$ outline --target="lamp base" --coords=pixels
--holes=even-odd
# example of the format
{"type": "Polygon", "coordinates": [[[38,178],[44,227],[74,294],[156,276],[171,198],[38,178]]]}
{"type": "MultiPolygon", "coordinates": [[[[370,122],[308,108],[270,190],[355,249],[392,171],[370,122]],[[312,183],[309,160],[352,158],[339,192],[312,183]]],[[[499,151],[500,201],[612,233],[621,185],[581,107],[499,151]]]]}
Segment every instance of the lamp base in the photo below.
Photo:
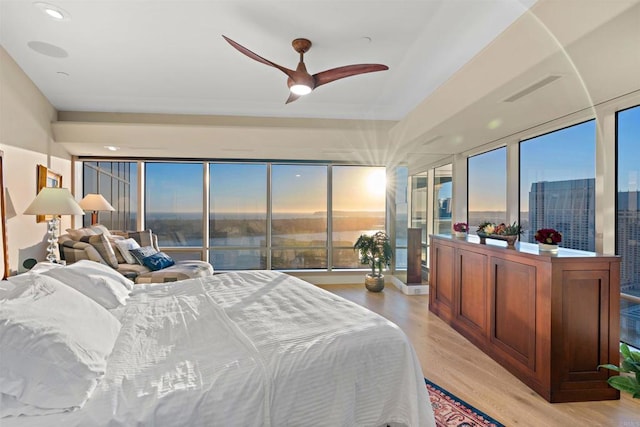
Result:
{"type": "Polygon", "coordinates": [[[92,211],[91,216],[91,225],[94,225],[98,223],[98,211],[92,211]]]}
{"type": "Polygon", "coordinates": [[[49,237],[47,241],[48,243],[47,252],[47,256],[46,258],[48,262],[55,263],[57,262],[56,250],[57,248],[57,234],[59,219],[56,215],[50,220],[48,222],[48,233],[49,237]]]}

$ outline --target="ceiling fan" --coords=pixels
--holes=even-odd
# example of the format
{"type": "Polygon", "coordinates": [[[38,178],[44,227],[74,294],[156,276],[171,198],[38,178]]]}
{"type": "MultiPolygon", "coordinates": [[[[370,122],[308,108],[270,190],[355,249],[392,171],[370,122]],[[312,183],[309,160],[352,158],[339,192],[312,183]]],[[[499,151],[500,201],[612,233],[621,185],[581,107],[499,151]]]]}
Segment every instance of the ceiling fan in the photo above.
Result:
{"type": "Polygon", "coordinates": [[[300,54],[300,61],[295,71],[270,61],[258,55],[227,37],[223,35],[223,38],[236,49],[250,58],[269,66],[279,69],[288,76],[287,84],[290,90],[290,94],[286,102],[287,104],[296,100],[300,97],[309,93],[316,88],[327,83],[343,78],[365,73],[388,70],[387,65],[377,64],[357,64],[344,66],[331,69],[311,75],[307,72],[304,62],[304,54],[311,48],[312,44],[308,39],[298,38],[292,41],[292,45],[295,51],[300,54]]]}

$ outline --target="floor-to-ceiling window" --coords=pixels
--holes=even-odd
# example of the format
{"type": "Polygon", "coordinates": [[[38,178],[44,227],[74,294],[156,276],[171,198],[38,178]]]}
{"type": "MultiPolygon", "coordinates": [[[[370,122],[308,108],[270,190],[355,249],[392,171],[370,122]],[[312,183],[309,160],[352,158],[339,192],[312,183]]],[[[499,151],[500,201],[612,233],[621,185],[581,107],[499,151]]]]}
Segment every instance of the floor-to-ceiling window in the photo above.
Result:
{"type": "Polygon", "coordinates": [[[410,222],[411,228],[419,228],[422,230],[421,235],[421,246],[422,252],[421,257],[422,263],[426,265],[427,261],[427,238],[428,210],[427,206],[428,188],[428,173],[424,172],[415,175],[411,177],[411,209],[410,222]]]}
{"type": "Polygon", "coordinates": [[[395,266],[396,270],[406,270],[407,266],[407,250],[408,238],[407,234],[408,226],[408,169],[406,166],[396,167],[393,181],[395,200],[395,255],[395,266]]]}
{"type": "Polygon", "coordinates": [[[323,165],[293,164],[273,164],[271,172],[271,208],[272,212],[271,219],[271,265],[272,269],[327,269],[327,228],[328,224],[327,211],[327,166],[323,165]]]}
{"type": "Polygon", "coordinates": [[[219,270],[267,269],[267,180],[268,174],[267,163],[209,163],[209,248],[209,261],[219,270]]]}
{"type": "Polygon", "coordinates": [[[354,243],[361,234],[369,234],[386,229],[385,222],[386,172],[384,167],[350,166],[332,166],[332,198],[332,238],[333,268],[361,268],[357,254],[353,249],[354,243]]]}
{"type": "MultiPolygon", "coordinates": [[[[138,190],[144,197],[143,225],[157,234],[160,246],[175,259],[208,259],[218,271],[249,269],[305,269],[362,268],[352,246],[360,234],[386,229],[386,167],[338,165],[314,163],[237,162],[208,162],[186,161],[181,162],[142,161],[143,183],[138,190]]],[[[114,171],[127,171],[130,188],[137,188],[136,162],[96,162],[86,161],[83,168],[85,190],[107,188],[112,195],[115,187],[122,194],[121,183],[111,184],[114,171]],[[106,173],[109,179],[98,173],[98,169],[106,173]],[[129,169],[120,167],[120,163],[127,164],[129,169]]],[[[131,191],[128,205],[116,203],[114,217],[129,218],[129,223],[115,228],[136,229],[137,191],[131,191]]],[[[399,227],[406,230],[406,219],[399,227]]]]}
{"type": "Polygon", "coordinates": [[[617,194],[616,253],[621,256],[621,340],[640,349],[640,106],[617,112],[617,194]]]}
{"type": "MultiPolygon", "coordinates": [[[[89,194],[100,194],[114,207],[115,211],[104,211],[98,212],[98,222],[111,229],[118,230],[132,229],[136,227],[137,215],[137,162],[83,162],[83,196],[89,194]]],[[[91,215],[87,214],[82,218],[85,226],[91,224],[91,215]]]]}
{"type": "Polygon", "coordinates": [[[520,223],[524,229],[521,241],[532,242],[536,230],[544,228],[552,228],[561,232],[563,237],[560,246],[575,249],[595,251],[595,119],[520,142],[520,223]]]}
{"type": "Polygon", "coordinates": [[[435,168],[434,172],[433,221],[433,229],[435,234],[452,234],[452,224],[451,220],[452,216],[452,164],[448,164],[435,168]]]}
{"type": "Polygon", "coordinates": [[[158,237],[159,245],[171,247],[203,247],[203,163],[150,162],[145,164],[145,220],[146,228],[151,229],[158,237]]]}
{"type": "Polygon", "coordinates": [[[506,160],[506,146],[468,158],[468,221],[470,234],[475,234],[478,227],[482,222],[505,223],[507,218],[506,213],[506,204],[507,184],[506,171],[507,167],[506,160]]]}

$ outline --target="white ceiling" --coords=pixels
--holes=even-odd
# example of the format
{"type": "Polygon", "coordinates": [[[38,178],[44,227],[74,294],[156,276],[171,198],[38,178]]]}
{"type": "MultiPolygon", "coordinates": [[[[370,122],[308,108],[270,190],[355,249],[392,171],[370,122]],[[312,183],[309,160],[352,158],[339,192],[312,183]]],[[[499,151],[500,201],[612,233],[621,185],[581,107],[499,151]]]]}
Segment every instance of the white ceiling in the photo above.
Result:
{"type": "Polygon", "coordinates": [[[536,0],[391,0],[375,1],[313,0],[273,1],[269,0],[199,1],[146,0],[140,1],[104,0],[89,1],[43,0],[66,11],[70,19],[60,22],[51,19],[29,0],[0,0],[0,41],[8,52],[58,110],[230,115],[251,116],[399,120],[483,48],[536,0]],[[383,63],[391,70],[352,77],[318,88],[313,94],[288,105],[283,104],[288,95],[285,75],[278,70],[249,59],[226,43],[223,34],[269,60],[293,69],[299,60],[290,42],[299,37],[309,38],[314,45],[304,58],[310,74],[339,66],[360,63],[383,63]],[[29,42],[43,42],[60,48],[67,57],[51,57],[29,48],[29,42]]]}
{"type": "MultiPolygon", "coordinates": [[[[49,1],[69,13],[70,20],[55,23],[29,1],[0,0],[0,43],[61,113],[53,128],[56,140],[74,155],[114,155],[103,148],[106,144],[124,146],[117,156],[343,160],[381,164],[405,160],[415,168],[519,134],[528,129],[640,90],[640,0],[495,0],[245,1],[142,0],[138,1],[49,1]],[[304,59],[310,73],[353,63],[383,63],[390,70],[347,78],[323,86],[302,99],[287,105],[286,76],[276,69],[249,59],[223,41],[223,34],[275,63],[294,69],[298,59],[290,44],[297,37],[309,38],[314,44],[304,59]],[[43,55],[28,46],[31,41],[50,43],[69,54],[62,58],[43,55]],[[550,75],[559,78],[511,103],[504,100],[550,75]],[[94,115],[82,112],[159,113],[163,115],[94,115]],[[331,119],[377,120],[374,124],[331,119]]],[[[45,52],[60,53],[53,48],[44,46],[45,52]]]]}

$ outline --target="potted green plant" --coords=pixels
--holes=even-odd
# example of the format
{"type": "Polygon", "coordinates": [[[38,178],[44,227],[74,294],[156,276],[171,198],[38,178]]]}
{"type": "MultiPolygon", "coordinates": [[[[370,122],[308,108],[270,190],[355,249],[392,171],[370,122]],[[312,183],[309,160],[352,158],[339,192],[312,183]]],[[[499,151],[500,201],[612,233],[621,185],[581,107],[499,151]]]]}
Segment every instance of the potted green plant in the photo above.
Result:
{"type": "Polygon", "coordinates": [[[623,357],[620,367],[612,364],[599,365],[598,368],[602,367],[610,370],[633,375],[628,375],[612,376],[608,378],[609,385],[618,390],[632,394],[632,398],[640,398],[640,352],[631,351],[627,345],[621,342],[620,347],[620,351],[623,357]]]}
{"type": "Polygon", "coordinates": [[[353,249],[359,252],[359,256],[361,264],[367,264],[371,269],[371,273],[368,273],[365,278],[365,286],[369,291],[376,292],[381,292],[384,288],[384,277],[382,273],[383,268],[388,266],[392,258],[392,249],[389,236],[383,231],[378,231],[372,235],[362,234],[355,243],[353,249]]]}

